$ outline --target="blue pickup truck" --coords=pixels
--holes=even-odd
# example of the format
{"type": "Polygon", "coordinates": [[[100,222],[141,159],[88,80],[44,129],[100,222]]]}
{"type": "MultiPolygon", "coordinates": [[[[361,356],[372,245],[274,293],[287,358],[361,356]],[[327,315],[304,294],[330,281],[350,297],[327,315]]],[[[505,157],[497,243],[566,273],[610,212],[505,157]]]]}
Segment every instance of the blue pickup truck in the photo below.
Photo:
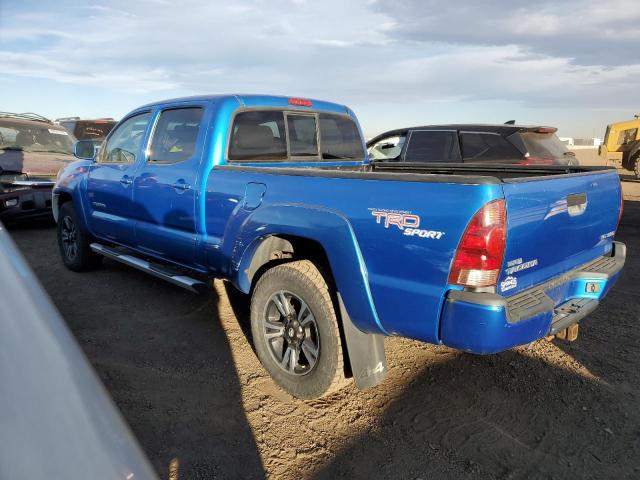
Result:
{"type": "Polygon", "coordinates": [[[335,390],[352,378],[360,389],[380,383],[387,372],[383,336],[397,335],[480,354],[495,353],[567,330],[593,310],[615,282],[625,261],[626,245],[613,241],[622,210],[621,186],[615,170],[574,166],[536,166],[397,163],[369,163],[357,118],[348,107],[322,101],[259,95],[224,95],[176,99],[142,106],[124,117],[106,139],[96,156],[92,144],[76,143],[77,161],[61,170],[52,195],[62,262],[74,272],[97,268],[105,256],[197,292],[210,287],[211,278],[223,278],[251,297],[251,324],[254,346],[261,363],[281,387],[299,398],[314,398],[335,390]]]}

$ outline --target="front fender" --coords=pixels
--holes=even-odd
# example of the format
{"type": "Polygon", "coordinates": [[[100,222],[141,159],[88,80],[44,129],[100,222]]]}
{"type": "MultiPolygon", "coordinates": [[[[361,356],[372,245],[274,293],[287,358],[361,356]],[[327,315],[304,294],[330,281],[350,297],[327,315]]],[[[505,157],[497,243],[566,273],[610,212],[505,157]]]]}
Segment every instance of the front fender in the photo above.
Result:
{"type": "Polygon", "coordinates": [[[60,199],[65,195],[70,196],[78,213],[80,214],[81,226],[85,231],[90,232],[87,220],[87,213],[83,199],[82,192],[86,185],[86,179],[92,162],[87,160],[79,160],[68,165],[59,172],[57,181],[52,190],[52,208],[55,220],[57,221],[60,204],[60,199]]]}
{"type": "Polygon", "coordinates": [[[309,239],[318,242],[324,249],[329,261],[335,283],[353,323],[363,332],[387,334],[382,326],[377,314],[369,286],[367,270],[354,232],[349,222],[341,213],[316,206],[296,205],[273,205],[261,207],[254,211],[238,215],[239,219],[226,230],[224,239],[232,239],[223,244],[223,251],[231,260],[231,281],[247,294],[250,290],[251,284],[247,271],[254,255],[262,240],[272,235],[287,235],[309,239]]]}

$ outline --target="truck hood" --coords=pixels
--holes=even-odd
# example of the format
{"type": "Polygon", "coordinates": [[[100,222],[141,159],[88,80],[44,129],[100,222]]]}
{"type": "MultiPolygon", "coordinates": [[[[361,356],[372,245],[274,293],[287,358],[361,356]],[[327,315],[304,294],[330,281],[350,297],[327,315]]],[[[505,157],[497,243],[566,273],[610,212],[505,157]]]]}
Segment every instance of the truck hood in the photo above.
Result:
{"type": "Polygon", "coordinates": [[[6,171],[19,172],[24,173],[30,176],[56,176],[59,170],[75,160],[73,156],[68,154],[39,152],[31,152],[16,150],[0,150],[0,169],[6,171]]]}

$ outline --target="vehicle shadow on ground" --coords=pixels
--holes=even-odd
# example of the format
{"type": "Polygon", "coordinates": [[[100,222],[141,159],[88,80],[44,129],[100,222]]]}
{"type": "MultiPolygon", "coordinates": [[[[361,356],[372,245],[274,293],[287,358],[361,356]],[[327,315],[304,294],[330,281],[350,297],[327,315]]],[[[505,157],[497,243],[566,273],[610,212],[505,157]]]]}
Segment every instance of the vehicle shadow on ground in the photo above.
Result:
{"type": "MultiPolygon", "coordinates": [[[[599,308],[580,323],[580,335],[575,343],[556,341],[557,345],[566,353],[583,365],[611,388],[620,391],[622,395],[628,395],[640,385],[640,370],[638,362],[640,358],[640,345],[638,341],[638,329],[640,323],[640,261],[640,202],[625,200],[624,213],[615,240],[623,242],[627,248],[627,256],[624,268],[616,284],[599,306],[599,308]]],[[[640,424],[637,430],[640,434],[640,424]]]]}
{"type": "Polygon", "coordinates": [[[633,401],[617,398],[617,393],[598,381],[516,351],[485,357],[453,353],[454,358],[426,368],[406,378],[403,392],[387,404],[384,415],[375,428],[348,441],[341,451],[313,474],[316,479],[354,478],[622,478],[633,473],[640,450],[638,443],[638,413],[633,401]]]}
{"type": "Polygon", "coordinates": [[[58,257],[52,258],[42,252],[58,252],[52,245],[52,232],[34,230],[30,227],[16,227],[10,232],[65,319],[149,458],[162,478],[168,478],[170,467],[178,472],[171,479],[264,478],[264,468],[243,408],[240,385],[226,334],[218,317],[218,297],[214,290],[199,296],[107,259],[102,268],[90,273],[80,274],[66,271],[58,257]]]}
{"type": "Polygon", "coordinates": [[[250,307],[251,299],[250,295],[245,294],[237,289],[231,284],[228,282],[224,282],[224,288],[236,320],[253,351],[256,355],[251,328],[251,311],[250,307]]]}

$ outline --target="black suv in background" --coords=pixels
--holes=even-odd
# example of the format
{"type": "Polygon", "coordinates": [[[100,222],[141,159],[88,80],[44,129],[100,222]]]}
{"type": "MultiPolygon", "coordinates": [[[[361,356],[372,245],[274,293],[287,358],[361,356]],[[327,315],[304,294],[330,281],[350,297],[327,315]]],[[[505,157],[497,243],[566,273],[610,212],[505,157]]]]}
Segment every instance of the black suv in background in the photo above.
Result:
{"type": "Polygon", "coordinates": [[[480,124],[452,124],[450,125],[433,125],[392,130],[377,136],[367,142],[369,157],[372,161],[432,163],[485,163],[535,165],[577,165],[578,161],[555,134],[557,128],[538,126],[521,126],[509,124],[498,125],[480,124]]]}
{"type": "Polygon", "coordinates": [[[88,119],[80,119],[80,117],[68,117],[55,119],[55,123],[61,125],[65,128],[78,140],[89,140],[93,141],[94,145],[99,146],[115,125],[116,121],[112,118],[88,119]]]}

